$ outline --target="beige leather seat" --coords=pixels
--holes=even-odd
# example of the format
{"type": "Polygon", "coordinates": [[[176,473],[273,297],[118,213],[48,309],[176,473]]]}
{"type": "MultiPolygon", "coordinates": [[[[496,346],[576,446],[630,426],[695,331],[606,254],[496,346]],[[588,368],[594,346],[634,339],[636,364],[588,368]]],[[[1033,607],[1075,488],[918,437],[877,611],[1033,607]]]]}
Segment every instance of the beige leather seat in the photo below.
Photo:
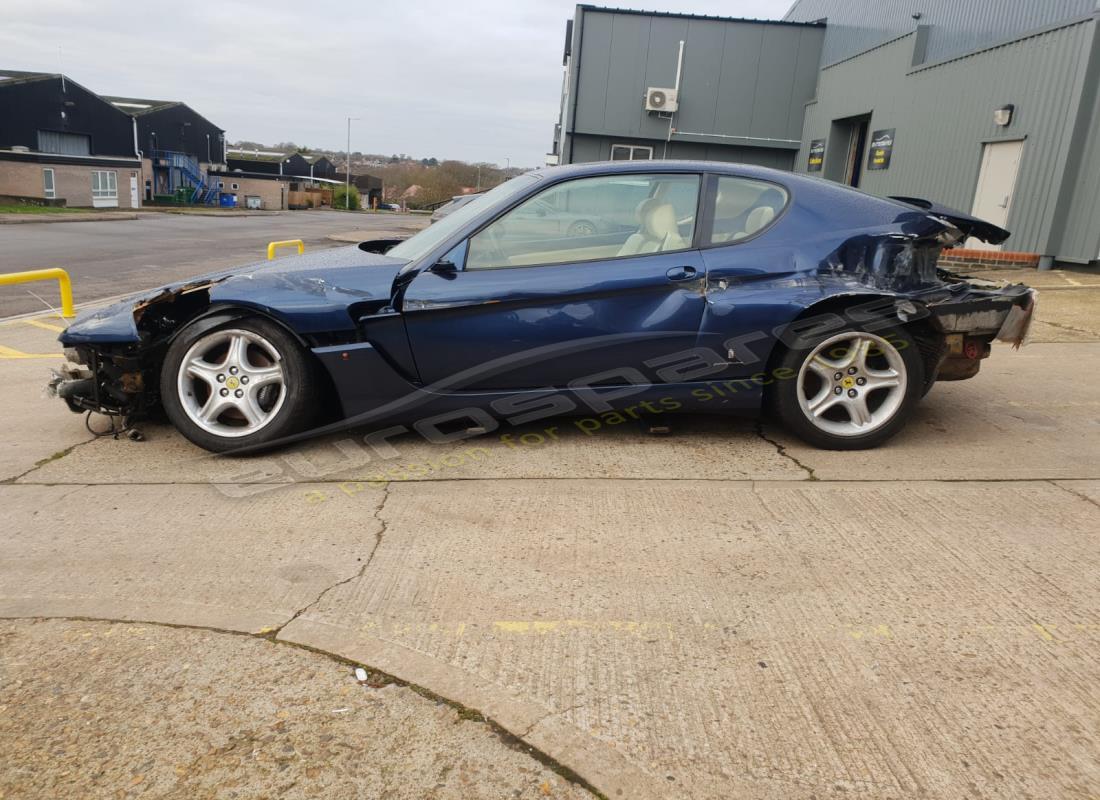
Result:
{"type": "Polygon", "coordinates": [[[640,221],[640,230],[631,235],[619,250],[618,255],[631,255],[685,249],[688,245],[679,233],[675,211],[671,204],[662,202],[655,198],[649,198],[639,203],[636,214],[640,221]]]}
{"type": "Polygon", "coordinates": [[[769,206],[763,206],[754,209],[747,215],[744,230],[736,232],[723,234],[714,234],[713,242],[722,242],[735,241],[750,236],[767,226],[775,217],[775,210],[769,206]]]}
{"type": "Polygon", "coordinates": [[[765,227],[775,218],[775,210],[769,206],[762,206],[751,211],[746,219],[745,230],[734,234],[732,238],[734,240],[744,238],[753,234],[765,227]]]}

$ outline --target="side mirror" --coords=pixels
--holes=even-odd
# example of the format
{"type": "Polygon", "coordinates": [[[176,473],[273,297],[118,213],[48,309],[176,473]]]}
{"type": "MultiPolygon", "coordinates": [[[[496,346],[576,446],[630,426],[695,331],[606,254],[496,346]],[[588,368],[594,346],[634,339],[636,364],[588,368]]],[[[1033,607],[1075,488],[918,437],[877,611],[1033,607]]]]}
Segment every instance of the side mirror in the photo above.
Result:
{"type": "Polygon", "coordinates": [[[431,272],[442,275],[452,276],[458,272],[457,267],[454,262],[446,258],[443,258],[433,264],[429,269],[431,272]]]}

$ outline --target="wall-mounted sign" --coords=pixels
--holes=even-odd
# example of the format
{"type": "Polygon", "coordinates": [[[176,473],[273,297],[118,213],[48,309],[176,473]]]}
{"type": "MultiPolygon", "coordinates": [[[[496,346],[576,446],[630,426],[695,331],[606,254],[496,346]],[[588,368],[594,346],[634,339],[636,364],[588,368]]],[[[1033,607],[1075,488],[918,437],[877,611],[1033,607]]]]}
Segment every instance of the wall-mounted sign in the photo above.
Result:
{"type": "Polygon", "coordinates": [[[867,166],[868,170],[883,170],[889,167],[891,159],[895,136],[895,129],[874,130],[870,144],[867,166]]]}
{"type": "Polygon", "coordinates": [[[810,141],[808,152],[807,172],[817,172],[822,170],[825,151],[826,139],[816,139],[810,141]]]}

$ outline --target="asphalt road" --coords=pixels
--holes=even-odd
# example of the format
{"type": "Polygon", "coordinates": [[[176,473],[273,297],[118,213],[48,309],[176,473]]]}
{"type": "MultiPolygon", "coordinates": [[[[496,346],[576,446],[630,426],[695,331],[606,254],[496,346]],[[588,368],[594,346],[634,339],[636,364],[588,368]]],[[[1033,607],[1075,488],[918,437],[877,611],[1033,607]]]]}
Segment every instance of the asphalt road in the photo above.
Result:
{"type": "MultiPolygon", "coordinates": [[[[427,223],[424,217],[408,215],[356,214],[320,210],[252,216],[205,216],[146,212],[135,220],[127,220],[0,225],[0,273],[52,267],[66,268],[73,280],[75,300],[78,304],[149,288],[213,270],[264,259],[268,241],[302,238],[308,250],[342,245],[326,237],[353,232],[413,230],[427,223]]],[[[49,282],[0,287],[0,318],[47,309],[35,293],[54,306],[59,302],[56,285],[49,282]]]]}

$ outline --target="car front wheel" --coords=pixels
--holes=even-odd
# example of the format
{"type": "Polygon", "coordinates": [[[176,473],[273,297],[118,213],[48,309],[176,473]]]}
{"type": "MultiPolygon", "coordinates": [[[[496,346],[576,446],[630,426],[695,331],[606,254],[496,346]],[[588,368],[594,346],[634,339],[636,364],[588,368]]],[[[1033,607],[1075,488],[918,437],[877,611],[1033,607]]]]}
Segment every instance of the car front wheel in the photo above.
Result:
{"type": "Polygon", "coordinates": [[[825,449],[854,450],[875,447],[895,435],[905,424],[923,390],[923,367],[916,343],[904,329],[890,328],[873,332],[853,330],[830,334],[802,347],[785,350],[777,369],[773,405],[780,419],[790,431],[809,443],[825,449]],[[787,380],[778,379],[779,374],[789,376],[787,380]]]}
{"type": "Polygon", "coordinates": [[[299,343],[281,327],[263,318],[250,317],[232,321],[208,331],[195,324],[178,335],[166,354],[161,376],[161,398],[169,419],[191,442],[216,453],[249,446],[271,443],[305,428],[314,417],[312,366],[299,343]]]}

